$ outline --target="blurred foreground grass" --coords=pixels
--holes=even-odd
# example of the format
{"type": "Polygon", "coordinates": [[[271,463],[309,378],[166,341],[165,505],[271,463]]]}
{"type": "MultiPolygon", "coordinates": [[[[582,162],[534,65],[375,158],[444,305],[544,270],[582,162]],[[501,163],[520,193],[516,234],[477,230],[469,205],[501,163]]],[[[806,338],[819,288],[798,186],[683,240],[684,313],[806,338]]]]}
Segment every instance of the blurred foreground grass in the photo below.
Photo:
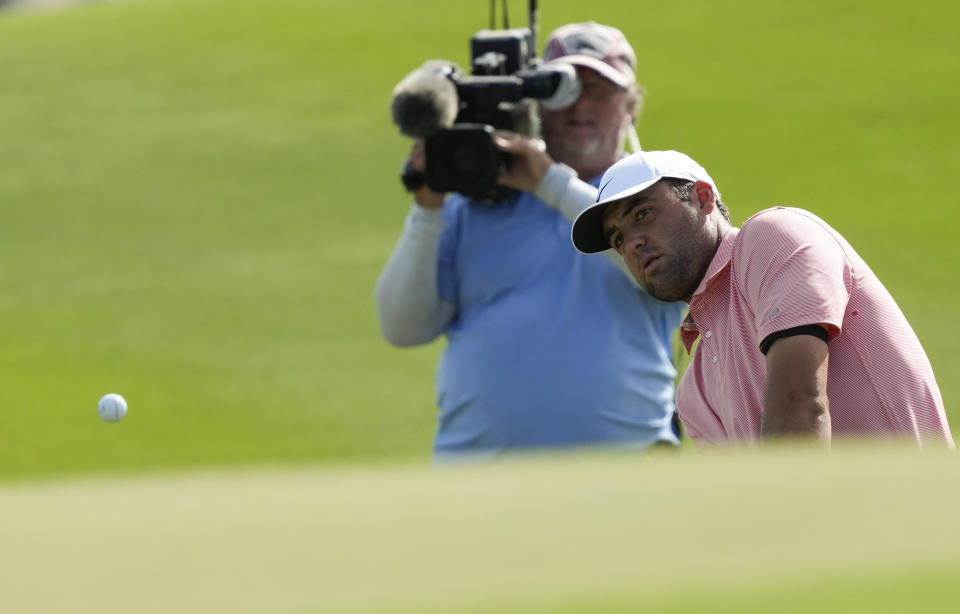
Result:
{"type": "Polygon", "coordinates": [[[960,506],[960,468],[953,454],[883,446],[847,446],[828,452],[806,448],[777,447],[746,451],[702,451],[695,454],[575,455],[521,459],[482,466],[466,465],[430,468],[420,466],[226,470],[107,479],[11,484],[0,488],[0,603],[4,612],[156,613],[455,612],[896,612],[953,612],[960,597],[960,534],[955,528],[960,506]]]}

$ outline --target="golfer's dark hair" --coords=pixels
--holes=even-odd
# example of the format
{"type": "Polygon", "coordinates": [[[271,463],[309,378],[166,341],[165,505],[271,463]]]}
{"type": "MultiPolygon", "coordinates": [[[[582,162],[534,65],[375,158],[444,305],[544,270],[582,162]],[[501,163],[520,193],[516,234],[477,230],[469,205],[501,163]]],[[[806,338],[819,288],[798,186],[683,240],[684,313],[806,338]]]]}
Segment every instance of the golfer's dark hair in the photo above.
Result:
{"type": "MultiPolygon", "coordinates": [[[[663,181],[667,183],[673,190],[680,200],[685,201],[690,201],[690,192],[695,182],[674,178],[664,178],[663,181]]],[[[722,216],[730,223],[730,214],[725,204],[718,198],[716,205],[722,216]]]]}

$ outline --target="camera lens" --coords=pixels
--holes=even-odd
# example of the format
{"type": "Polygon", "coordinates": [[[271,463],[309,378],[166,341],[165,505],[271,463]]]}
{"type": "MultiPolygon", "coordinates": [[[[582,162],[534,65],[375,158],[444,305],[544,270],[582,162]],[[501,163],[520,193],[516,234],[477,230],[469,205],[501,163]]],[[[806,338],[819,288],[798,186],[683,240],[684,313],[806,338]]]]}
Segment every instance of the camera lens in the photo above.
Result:
{"type": "Polygon", "coordinates": [[[483,144],[476,142],[472,139],[461,139],[451,145],[451,150],[449,156],[451,170],[454,176],[467,178],[485,175],[491,162],[489,158],[487,150],[483,148],[483,144]]]}
{"type": "Polygon", "coordinates": [[[440,192],[456,191],[466,195],[485,199],[496,185],[503,160],[503,156],[493,142],[493,129],[490,125],[470,124],[458,124],[449,129],[440,131],[427,139],[426,145],[427,163],[427,180],[431,189],[440,192]]]}

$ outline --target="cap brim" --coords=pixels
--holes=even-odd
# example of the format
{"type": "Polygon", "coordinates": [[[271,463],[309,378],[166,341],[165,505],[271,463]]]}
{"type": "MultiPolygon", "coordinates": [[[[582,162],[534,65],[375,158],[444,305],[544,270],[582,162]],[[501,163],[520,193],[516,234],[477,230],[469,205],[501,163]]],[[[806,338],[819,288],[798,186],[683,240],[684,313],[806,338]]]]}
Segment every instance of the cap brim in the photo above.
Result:
{"type": "Polygon", "coordinates": [[[626,73],[593,56],[582,54],[573,54],[550,59],[549,63],[566,63],[581,66],[592,69],[607,79],[621,87],[626,88],[636,81],[635,76],[632,69],[627,68],[626,73]]]}
{"type": "Polygon", "coordinates": [[[647,181],[630,187],[618,193],[597,202],[581,212],[574,221],[571,231],[571,239],[575,248],[582,253],[588,254],[601,252],[611,248],[605,236],[602,225],[602,217],[608,206],[643,191],[663,178],[658,176],[647,181]]]}

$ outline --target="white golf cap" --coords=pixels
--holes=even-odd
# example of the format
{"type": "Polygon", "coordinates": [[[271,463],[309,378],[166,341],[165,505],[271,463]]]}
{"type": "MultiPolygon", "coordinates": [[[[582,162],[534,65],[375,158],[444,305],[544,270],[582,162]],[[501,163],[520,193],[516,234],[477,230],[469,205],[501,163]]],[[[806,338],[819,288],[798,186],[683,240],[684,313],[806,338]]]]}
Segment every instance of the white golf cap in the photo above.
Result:
{"type": "Polygon", "coordinates": [[[601,178],[597,202],[580,213],[573,223],[571,234],[573,245],[582,253],[597,253],[610,248],[602,228],[602,216],[608,205],[643,191],[665,177],[691,181],[702,181],[710,183],[719,201],[720,194],[715,183],[702,166],[685,154],[675,151],[648,151],[635,153],[622,159],[608,169],[601,178]]]}

